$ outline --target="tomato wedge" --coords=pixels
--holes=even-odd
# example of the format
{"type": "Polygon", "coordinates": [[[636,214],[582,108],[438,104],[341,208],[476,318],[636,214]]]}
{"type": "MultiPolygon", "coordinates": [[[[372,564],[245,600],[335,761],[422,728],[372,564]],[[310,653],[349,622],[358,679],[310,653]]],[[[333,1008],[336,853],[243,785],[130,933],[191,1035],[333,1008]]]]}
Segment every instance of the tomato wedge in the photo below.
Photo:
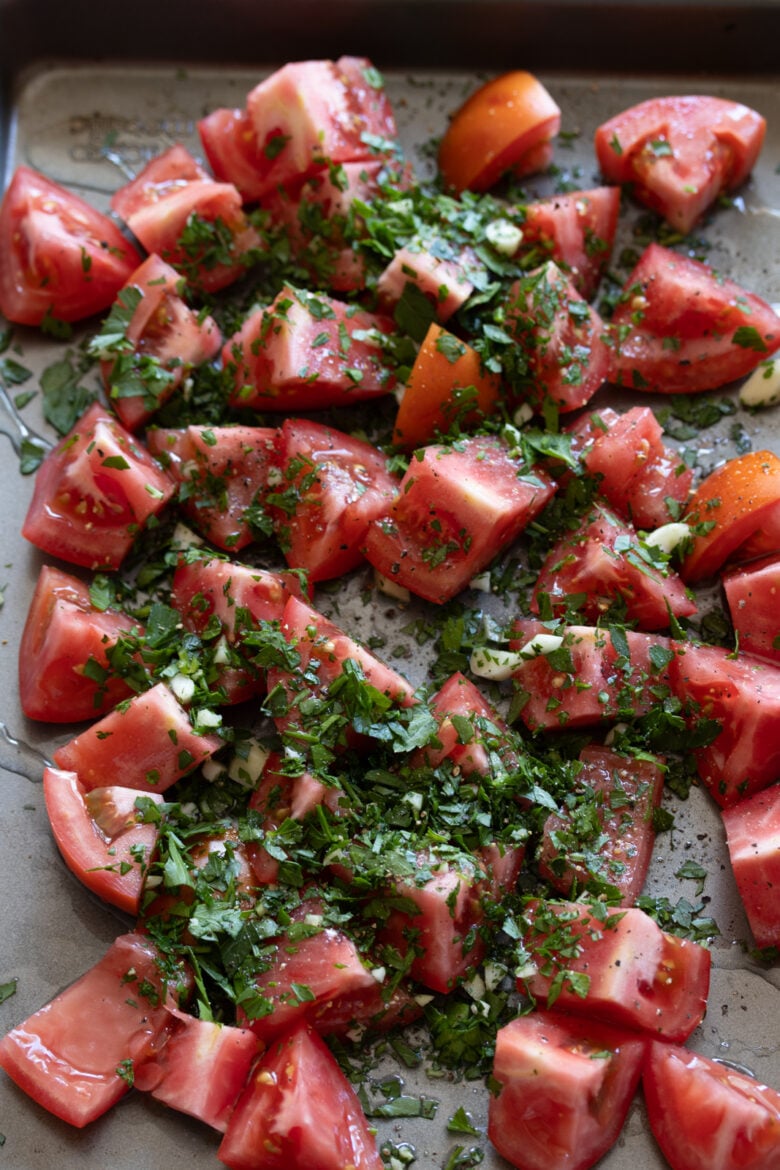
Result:
{"type": "Polygon", "coordinates": [[[651,1129],[670,1165],[677,1170],[778,1170],[780,1166],[780,1093],[731,1066],[676,1046],[653,1042],[643,1070],[643,1086],[651,1129]]]}
{"type": "Polygon", "coordinates": [[[29,167],[20,165],[4,196],[0,208],[0,310],[9,321],[27,325],[39,325],[48,314],[65,321],[74,321],[93,315],[107,308],[141,260],[140,255],[111,220],[80,198],[29,167]]]}
{"type": "Polygon", "coordinates": [[[776,894],[780,881],[780,785],[775,785],[722,812],[723,822],[726,831],[728,849],[734,875],[755,942],[760,947],[780,947],[780,908],[776,894]]]}
{"type": "Polygon", "coordinates": [[[473,93],[453,116],[439,147],[439,166],[446,185],[458,193],[464,190],[485,191],[495,184],[503,173],[511,169],[520,177],[545,168],[553,158],[551,140],[557,135],[561,118],[560,109],[542,84],[530,72],[512,71],[492,80],[473,93]]]}
{"type": "MultiPolygon", "coordinates": [[[[739,557],[740,547],[769,523],[780,510],[780,458],[771,451],[761,450],[743,455],[731,460],[711,473],[694,493],[683,519],[690,525],[703,525],[707,530],[696,535],[690,553],[686,556],[681,569],[682,578],[690,583],[701,581],[714,575],[731,556],[739,557]]],[[[780,551],[780,545],[773,551],[780,551]]]]}

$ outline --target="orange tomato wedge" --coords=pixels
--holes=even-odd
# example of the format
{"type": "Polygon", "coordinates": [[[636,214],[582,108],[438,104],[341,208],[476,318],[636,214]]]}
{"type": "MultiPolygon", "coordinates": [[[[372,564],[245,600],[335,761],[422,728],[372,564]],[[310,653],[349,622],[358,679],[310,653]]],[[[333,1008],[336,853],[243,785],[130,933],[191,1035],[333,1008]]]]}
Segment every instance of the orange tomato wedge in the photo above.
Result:
{"type": "Polygon", "coordinates": [[[438,162],[446,186],[458,193],[464,190],[485,191],[495,184],[502,174],[511,169],[519,177],[542,170],[552,159],[551,141],[559,131],[561,116],[560,109],[542,84],[530,72],[512,71],[488,82],[469,97],[453,116],[440,145],[438,162]]]}
{"type": "Polygon", "coordinates": [[[767,449],[735,458],[713,472],[705,479],[694,494],[683,519],[690,525],[714,525],[707,533],[695,537],[691,551],[683,563],[681,574],[687,583],[701,581],[715,574],[728,559],[761,531],[774,531],[777,527],[773,513],[780,509],[780,458],[767,449]]]}
{"type": "Polygon", "coordinates": [[[394,445],[409,450],[433,441],[437,431],[446,432],[463,409],[462,422],[473,422],[476,417],[493,413],[498,397],[500,381],[497,375],[483,371],[479,356],[474,349],[433,322],[422,344],[409,376],[396,419],[393,436],[394,445]],[[476,394],[468,397],[459,395],[458,391],[473,387],[476,394]]]}

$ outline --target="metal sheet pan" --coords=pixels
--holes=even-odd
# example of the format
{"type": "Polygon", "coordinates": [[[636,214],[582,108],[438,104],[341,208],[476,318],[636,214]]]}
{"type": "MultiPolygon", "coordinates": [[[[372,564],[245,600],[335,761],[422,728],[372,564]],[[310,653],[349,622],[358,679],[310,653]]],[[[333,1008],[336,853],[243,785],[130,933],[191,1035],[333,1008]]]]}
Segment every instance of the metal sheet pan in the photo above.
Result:
{"type": "MultiPolygon", "coordinates": [[[[15,684],[18,643],[32,585],[43,558],[18,536],[33,484],[20,476],[10,442],[3,439],[0,490],[4,606],[0,614],[0,765],[0,923],[3,940],[0,983],[17,978],[18,992],[0,1007],[2,1031],[22,1020],[97,960],[125,923],[78,886],[66,870],[49,835],[39,782],[43,760],[71,732],[34,725],[21,716],[15,684]]],[[[110,192],[125,179],[103,150],[111,134],[111,153],[132,168],[175,139],[199,151],[194,120],[216,105],[238,104],[264,70],[62,63],[34,68],[18,81],[6,159],[8,173],[17,162],[29,162],[105,209],[110,192]]],[[[696,860],[708,870],[704,891],[722,933],[714,945],[713,985],[708,1015],[690,1043],[697,1050],[735,1062],[772,1085],[780,1086],[780,971],[756,966],[745,954],[750,938],[727,864],[718,814],[696,789],[685,806],[673,801],[678,827],[658,843],[648,884],[649,893],[695,897],[695,886],[671,876],[684,860],[696,860]]],[[[0,1130],[6,1139],[0,1158],[11,1170],[46,1170],[53,1165],[91,1170],[205,1170],[216,1165],[217,1138],[206,1128],[134,1093],[86,1132],[75,1132],[37,1108],[0,1074],[0,1130]]],[[[769,121],[769,139],[759,168],[732,208],[720,212],[704,233],[712,242],[711,261],[768,299],[780,301],[780,93],[773,83],[743,77],[708,85],[709,92],[738,98],[761,110],[769,121]]],[[[581,132],[555,160],[580,175],[584,188],[596,182],[596,167],[590,145],[593,128],[608,115],[653,94],[701,89],[692,77],[546,74],[542,77],[563,108],[563,129],[581,132]]],[[[446,1120],[462,1104],[484,1125],[487,1099],[482,1085],[449,1082],[403,1072],[409,1090],[440,1100],[436,1121],[392,1123],[380,1134],[414,1144],[419,1170],[438,1170],[459,1140],[446,1132],[446,1120]]],[[[456,106],[475,78],[464,73],[389,72],[388,87],[400,116],[402,138],[409,151],[443,130],[447,112],[456,106]]],[[[648,1170],[665,1165],[649,1134],[641,1100],[637,1098],[618,1144],[602,1163],[611,1170],[648,1170]]],[[[339,620],[357,635],[367,636],[376,621],[389,628],[394,619],[385,602],[369,608],[353,603],[342,610],[339,620]]],[[[780,421],[777,411],[738,419],[753,442],[780,451],[780,421]]],[[[58,355],[55,344],[18,329],[19,359],[37,373],[58,355]]],[[[728,428],[705,434],[699,454],[702,466],[711,466],[728,452],[728,428]]],[[[415,656],[395,663],[418,681],[426,663],[415,656]]],[[[34,430],[45,431],[33,401],[22,416],[34,430]]],[[[497,1170],[505,1165],[483,1142],[486,1167],[497,1170]]],[[[11,437],[15,426],[6,419],[0,429],[11,437]]]]}

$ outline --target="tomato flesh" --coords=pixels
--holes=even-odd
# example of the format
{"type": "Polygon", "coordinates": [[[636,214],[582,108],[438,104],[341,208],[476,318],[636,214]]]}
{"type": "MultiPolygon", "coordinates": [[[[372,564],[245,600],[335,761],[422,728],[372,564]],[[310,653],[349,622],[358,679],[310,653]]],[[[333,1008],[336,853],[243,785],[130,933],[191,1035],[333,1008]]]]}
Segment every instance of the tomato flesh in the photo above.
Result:
{"type": "Polygon", "coordinates": [[[780,947],[780,914],[776,894],[780,878],[780,785],[775,785],[723,811],[723,819],[732,869],[754,939],[758,947],[780,947]]]}

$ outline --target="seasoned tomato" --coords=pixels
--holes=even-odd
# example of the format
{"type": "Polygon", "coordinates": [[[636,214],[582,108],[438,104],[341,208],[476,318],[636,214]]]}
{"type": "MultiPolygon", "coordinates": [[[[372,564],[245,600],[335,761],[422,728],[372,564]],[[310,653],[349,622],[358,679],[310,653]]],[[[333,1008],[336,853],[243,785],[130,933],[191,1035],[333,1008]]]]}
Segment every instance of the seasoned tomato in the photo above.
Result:
{"type": "Polygon", "coordinates": [[[728,849],[734,875],[755,942],[760,947],[780,947],[780,908],[776,892],[780,884],[780,785],[775,785],[723,811],[723,821],[727,836],[728,849]]]}
{"type": "Polygon", "coordinates": [[[539,854],[539,871],[552,887],[566,897],[573,896],[575,884],[580,890],[589,883],[606,883],[620,891],[622,906],[632,906],[642,890],[649,865],[655,836],[653,814],[661,800],[664,773],[660,763],[623,756],[608,748],[592,745],[583,749],[579,757],[582,766],[571,792],[565,797],[560,811],[550,815],[545,822],[539,854]]]}
{"type": "Polygon", "coordinates": [[[44,1007],[0,1039],[0,1065],[27,1094],[54,1115],[79,1128],[101,1116],[128,1091],[134,1064],[148,1057],[167,1026],[169,1017],[163,1003],[165,989],[157,962],[158,954],[148,940],[134,933],[120,936],[94,967],[44,1007]]]}
{"type": "Polygon", "coordinates": [[[111,415],[98,403],[94,403],[70,431],[47,456],[37,473],[33,495],[22,530],[24,537],[47,553],[92,569],[117,569],[129,550],[135,538],[150,518],[158,514],[174,493],[174,484],[142,445],[111,415]]]}
{"type": "MultiPolygon", "coordinates": [[[[748,453],[728,461],[705,478],[693,495],[683,518],[695,530],[695,539],[682,567],[682,576],[686,581],[697,582],[714,575],[730,557],[740,560],[748,542],[762,532],[774,531],[776,517],[780,511],[780,458],[771,451],[761,450],[748,453]]],[[[777,532],[777,545],[764,551],[780,552],[780,531],[777,532]]]]}
{"type": "Polygon", "coordinates": [[[409,374],[394,426],[393,443],[407,450],[434,441],[439,433],[445,433],[456,424],[465,428],[473,426],[481,417],[491,415],[498,403],[500,382],[498,376],[483,369],[479,356],[473,348],[435,323],[431,323],[409,374]]]}
{"type": "Polygon", "coordinates": [[[523,207],[522,241],[518,251],[520,258],[530,254],[554,260],[567,275],[578,292],[587,300],[592,299],[610,259],[618,222],[621,190],[617,187],[600,187],[592,189],[559,194],[523,207]]]}
{"type": "Polygon", "coordinates": [[[510,382],[514,397],[521,401],[528,401],[537,409],[550,402],[562,412],[572,411],[586,404],[606,380],[609,366],[609,351],[602,337],[604,326],[597,314],[580,295],[569,280],[553,262],[549,262],[512,284],[506,303],[507,330],[518,344],[519,353],[512,353],[510,382]]]}
{"type": "Polygon", "coordinates": [[[724,575],[723,584],[735,633],[739,637],[739,650],[780,664],[780,558],[776,555],[740,568],[735,569],[724,575]]]}
{"type": "Polygon", "coordinates": [[[365,544],[365,556],[380,573],[428,600],[441,603],[453,597],[490,563],[502,548],[511,543],[551,498],[556,488],[541,469],[525,467],[498,438],[467,437],[452,446],[431,445],[416,452],[399,487],[399,495],[390,509],[370,525],[365,544]]]}
{"type": "Polygon", "coordinates": [[[218,1150],[219,1159],[231,1170],[329,1170],[384,1170],[384,1165],[357,1096],[319,1035],[301,1024],[273,1041],[256,1067],[229,1120],[226,1135],[218,1150]]]}
{"type": "Polygon", "coordinates": [[[595,135],[595,148],[602,172],[610,181],[621,184],[631,183],[637,199],[658,212],[680,231],[687,234],[721,192],[734,190],[744,182],[754,165],[763,143],[766,125],[764,117],[753,110],[732,100],[702,95],[685,95],[650,99],[620,113],[599,127],[595,135]]]}
{"type": "Polygon", "coordinates": [[[107,652],[123,633],[140,629],[139,624],[118,610],[97,608],[92,603],[88,586],[79,579],[52,566],[44,565],[41,570],[30,605],[19,648],[19,687],[22,709],[28,718],[57,723],[67,723],[96,718],[133,693],[123,679],[109,674],[107,652]]]}
{"type": "Polygon", "coordinates": [[[27,325],[39,325],[48,314],[64,321],[75,321],[107,309],[142,258],[112,221],[78,197],[27,166],[19,166],[0,204],[0,310],[9,321],[27,325]]]}
{"type": "Polygon", "coordinates": [[[588,1170],[608,1151],[617,1139],[638,1084],[647,1041],[635,1034],[594,1021],[581,1020],[554,1012],[539,1011],[515,1019],[498,1031],[493,1068],[495,1087],[490,1095],[488,1133],[493,1146],[513,1165],[527,1170],[588,1170]]]}
{"type": "Polygon", "coordinates": [[[780,1166],[780,1093],[730,1065],[675,1046],[656,1041],[651,1046],[643,1071],[643,1087],[651,1129],[670,1165],[677,1170],[778,1170],[780,1166]]]}
{"type": "Polygon", "coordinates": [[[743,654],[736,659],[725,648],[677,644],[669,668],[672,688],[683,703],[692,728],[707,718],[715,721],[717,734],[710,744],[693,750],[700,778],[721,807],[728,807],[770,784],[780,776],[780,739],[778,732],[780,713],[780,668],[743,654]]]}
{"type": "Polygon", "coordinates": [[[269,492],[265,502],[273,518],[277,537],[290,568],[307,570],[309,580],[315,582],[340,576],[364,562],[361,547],[371,521],[384,513],[397,494],[399,481],[388,471],[388,458],[369,443],[314,421],[286,418],[279,432],[274,479],[275,490],[269,492]]]}
{"type": "Polygon", "coordinates": [[[628,279],[610,323],[613,346],[610,363],[609,379],[630,389],[666,393],[691,393],[714,389],[748,374],[780,347],[780,320],[770,305],[735,282],[716,273],[707,265],[654,243],[648,246],[628,279]]]}
{"type": "Polygon", "coordinates": [[[494,79],[481,87],[455,112],[440,144],[438,162],[446,185],[458,193],[464,190],[486,191],[506,172],[511,170],[519,177],[544,169],[552,160],[552,140],[557,135],[561,118],[560,109],[542,84],[529,72],[513,71],[494,79]]]}
{"type": "Polygon", "coordinates": [[[185,710],[164,683],[159,684],[130,700],[55,751],[54,756],[57,767],[77,773],[80,783],[88,791],[111,783],[148,792],[163,792],[177,780],[210,757],[223,743],[216,735],[200,735],[196,733],[185,710]]]}
{"type": "Polygon", "coordinates": [[[221,335],[213,317],[200,315],[187,306],[181,296],[182,280],[176,271],[156,255],[151,255],[131,277],[118,297],[118,309],[133,312],[122,338],[102,360],[102,372],[107,392],[122,423],[129,430],[137,430],[171,396],[191,369],[213,358],[220,351],[221,335]]]}
{"type": "Polygon", "coordinates": [[[636,531],[603,506],[596,506],[573,535],[565,536],[554,545],[541,568],[532,595],[531,610],[547,618],[575,612],[585,621],[595,624],[613,606],[617,605],[627,620],[648,631],[668,628],[672,617],[686,617],[696,613],[697,608],[679,577],[674,571],[655,562],[647,545],[640,541],[636,531]]]}
{"type": "Polygon", "coordinates": [[[706,1007],[712,954],[699,944],[665,932],[641,909],[631,908],[610,914],[604,904],[562,903],[532,903],[527,912],[528,929],[524,936],[524,944],[536,961],[536,973],[519,981],[535,997],[551,1006],[553,1000],[560,1010],[682,1042],[688,1038],[703,1018],[706,1007]]]}
{"type": "MultiPolygon", "coordinates": [[[[87,793],[74,772],[45,768],[43,782],[44,799],[53,836],[68,867],[83,884],[104,900],[131,914],[137,914],[146,873],[156,846],[159,828],[153,823],[143,823],[143,815],[135,806],[136,792],[120,785],[97,788],[87,793]]],[[[159,804],[163,798],[155,793],[148,793],[149,799],[159,804]]]]}

